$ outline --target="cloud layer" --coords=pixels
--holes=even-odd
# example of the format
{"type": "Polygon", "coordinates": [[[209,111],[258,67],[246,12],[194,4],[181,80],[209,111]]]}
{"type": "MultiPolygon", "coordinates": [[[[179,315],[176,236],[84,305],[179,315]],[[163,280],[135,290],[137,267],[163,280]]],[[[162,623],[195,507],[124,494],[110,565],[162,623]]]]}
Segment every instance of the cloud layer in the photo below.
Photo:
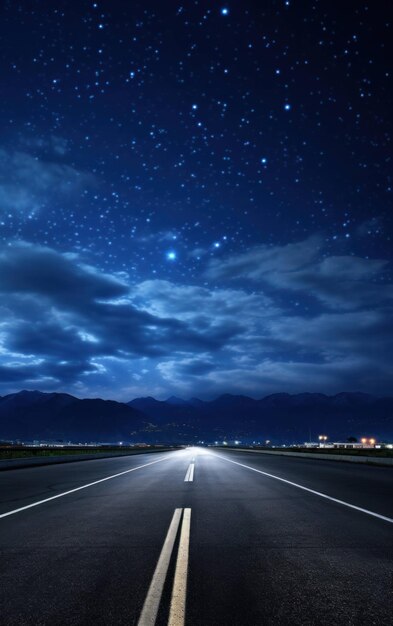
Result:
{"type": "Polygon", "coordinates": [[[259,246],[246,253],[234,256],[228,259],[216,259],[211,262],[207,271],[207,277],[213,281],[246,282],[254,285],[304,294],[316,299],[330,308],[355,309],[361,307],[370,307],[379,306],[382,302],[391,303],[393,299],[393,286],[382,279],[388,265],[387,261],[380,259],[374,260],[342,255],[322,256],[323,246],[322,239],[316,235],[302,242],[280,246],[259,246]]]}
{"type": "Polygon", "coordinates": [[[390,355],[393,349],[392,317],[392,285],[385,281],[386,261],[334,255],[327,256],[317,236],[302,242],[280,247],[259,247],[245,254],[213,261],[206,271],[211,286],[183,285],[161,280],[150,280],[135,284],[129,279],[105,273],[76,256],[22,242],[4,248],[0,254],[0,392],[5,393],[22,387],[65,390],[82,395],[99,395],[124,399],[146,393],[164,396],[174,392],[189,395],[211,396],[223,392],[245,392],[257,397],[274,392],[362,390],[377,393],[388,393],[393,372],[390,355]]]}

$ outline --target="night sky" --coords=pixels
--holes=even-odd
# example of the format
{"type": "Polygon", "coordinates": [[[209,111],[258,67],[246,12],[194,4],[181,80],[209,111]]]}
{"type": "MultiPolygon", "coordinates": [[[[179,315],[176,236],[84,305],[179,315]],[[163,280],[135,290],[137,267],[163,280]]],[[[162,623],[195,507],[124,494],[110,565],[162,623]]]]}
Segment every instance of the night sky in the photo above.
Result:
{"type": "Polygon", "coordinates": [[[77,2],[5,0],[0,11],[0,242],[0,395],[27,388],[125,400],[141,395],[211,398],[227,391],[259,397],[272,393],[363,391],[382,395],[391,392],[393,340],[392,315],[391,99],[389,65],[390,14],[388,2],[282,1],[243,0],[236,2],[156,0],[77,2]]]}

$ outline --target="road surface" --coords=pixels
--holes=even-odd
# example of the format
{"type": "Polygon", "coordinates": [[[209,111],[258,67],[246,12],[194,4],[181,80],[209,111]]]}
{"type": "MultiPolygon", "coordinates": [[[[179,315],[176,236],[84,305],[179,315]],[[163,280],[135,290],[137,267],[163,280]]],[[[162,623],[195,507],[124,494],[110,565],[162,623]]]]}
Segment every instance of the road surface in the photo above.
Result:
{"type": "Polygon", "coordinates": [[[0,473],[0,625],[126,625],[213,626],[390,624],[392,618],[393,472],[390,468],[361,466],[336,462],[196,448],[179,451],[9,471],[0,473]]]}

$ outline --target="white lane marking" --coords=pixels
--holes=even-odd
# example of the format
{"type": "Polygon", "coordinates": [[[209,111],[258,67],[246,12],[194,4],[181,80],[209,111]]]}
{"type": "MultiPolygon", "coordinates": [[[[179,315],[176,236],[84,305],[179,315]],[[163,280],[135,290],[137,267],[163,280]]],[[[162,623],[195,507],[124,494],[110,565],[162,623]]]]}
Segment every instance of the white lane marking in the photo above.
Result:
{"type": "Polygon", "coordinates": [[[191,463],[188,468],[187,471],[184,481],[185,482],[191,482],[193,481],[194,473],[194,463],[191,463]]]}
{"type": "Polygon", "coordinates": [[[168,622],[168,626],[184,626],[185,620],[186,604],[187,586],[190,536],[191,512],[191,508],[184,508],[180,540],[177,558],[174,582],[173,585],[169,617],[168,622]]]}
{"type": "Polygon", "coordinates": [[[145,600],[141,615],[138,622],[138,626],[154,626],[156,619],[169,565],[183,509],[178,507],[174,513],[155,571],[145,600]]]}
{"type": "Polygon", "coordinates": [[[51,501],[87,488],[98,484],[143,468],[169,459],[170,456],[159,459],[148,463],[104,478],[61,493],[25,506],[9,511],[0,515],[0,519],[20,512],[40,505],[45,503],[51,501]]]}
{"type": "Polygon", "coordinates": [[[252,467],[229,459],[218,454],[212,453],[213,455],[226,461],[240,466],[250,470],[261,474],[280,481],[313,494],[350,508],[369,515],[390,523],[393,523],[393,519],[374,512],[357,506],[335,498],[328,495],[311,489],[304,486],[274,475],[252,467]]]}

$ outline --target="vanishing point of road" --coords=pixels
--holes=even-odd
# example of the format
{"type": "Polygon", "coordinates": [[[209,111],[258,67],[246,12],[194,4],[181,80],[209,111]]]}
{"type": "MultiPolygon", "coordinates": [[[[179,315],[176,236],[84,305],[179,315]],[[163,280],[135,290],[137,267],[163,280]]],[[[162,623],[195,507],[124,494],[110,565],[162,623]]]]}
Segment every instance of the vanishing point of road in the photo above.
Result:
{"type": "Polygon", "coordinates": [[[199,448],[189,448],[177,451],[110,458],[0,472],[0,624],[6,626],[120,625],[163,626],[354,625],[392,623],[393,469],[356,464],[199,448]]]}

